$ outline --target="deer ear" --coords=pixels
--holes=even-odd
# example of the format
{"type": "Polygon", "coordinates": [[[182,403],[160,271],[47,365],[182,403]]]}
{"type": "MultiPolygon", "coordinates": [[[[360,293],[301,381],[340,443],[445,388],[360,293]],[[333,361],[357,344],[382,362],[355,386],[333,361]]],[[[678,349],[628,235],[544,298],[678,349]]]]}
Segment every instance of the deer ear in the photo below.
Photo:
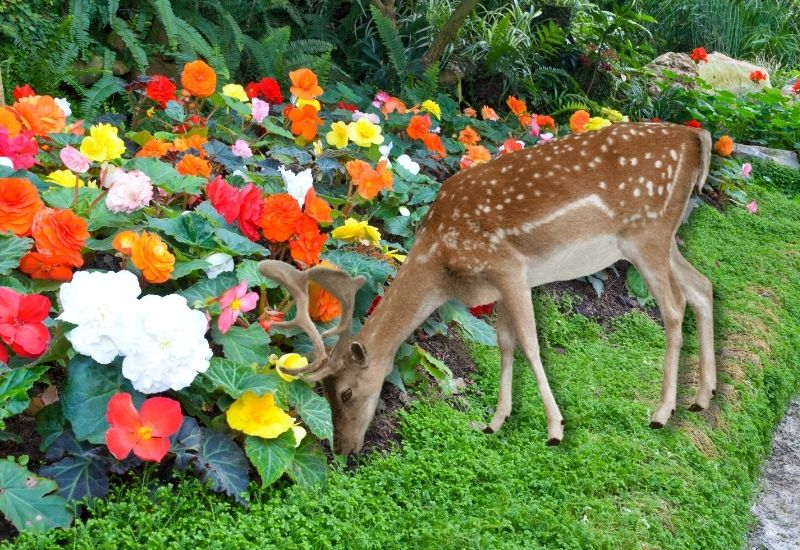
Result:
{"type": "Polygon", "coordinates": [[[366,368],[367,364],[367,352],[365,348],[361,343],[355,341],[350,344],[350,350],[354,360],[356,361],[356,364],[362,368],[366,368]]]}

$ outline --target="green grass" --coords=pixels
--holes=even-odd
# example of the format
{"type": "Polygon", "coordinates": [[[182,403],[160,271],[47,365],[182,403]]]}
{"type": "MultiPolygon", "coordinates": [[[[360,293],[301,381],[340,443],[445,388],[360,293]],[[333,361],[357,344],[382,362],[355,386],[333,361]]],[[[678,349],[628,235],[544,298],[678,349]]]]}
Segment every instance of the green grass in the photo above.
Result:
{"type": "MultiPolygon", "coordinates": [[[[566,440],[557,448],[544,447],[547,429],[532,375],[520,360],[515,367],[515,412],[498,435],[488,436],[469,429],[469,422],[488,419],[496,399],[498,352],[493,348],[472,347],[479,371],[465,397],[448,401],[420,398],[401,415],[402,446],[387,456],[365,457],[356,472],[334,471],[325,490],[311,491],[289,486],[256,492],[248,510],[204,490],[198,482],[189,479],[157,490],[138,480],[114,489],[108,500],[91,505],[88,517],[70,529],[37,536],[23,535],[13,542],[14,548],[253,548],[739,548],[752,522],[749,511],[761,462],[769,446],[772,430],[800,386],[797,352],[800,347],[800,206],[774,192],[755,190],[761,211],[753,216],[738,208],[722,213],[705,206],[696,211],[684,233],[686,256],[713,281],[716,299],[717,346],[727,357],[720,365],[720,392],[710,413],[698,415],[679,408],[670,426],[657,432],[646,427],[659,392],[664,341],[661,327],[639,313],[619,318],[610,334],[584,317],[561,312],[550,298],[536,298],[544,362],[566,421],[566,440]]],[[[692,321],[689,316],[681,377],[690,378],[696,347],[692,321]]],[[[679,399],[689,404],[694,387],[681,386],[679,399]]]]}

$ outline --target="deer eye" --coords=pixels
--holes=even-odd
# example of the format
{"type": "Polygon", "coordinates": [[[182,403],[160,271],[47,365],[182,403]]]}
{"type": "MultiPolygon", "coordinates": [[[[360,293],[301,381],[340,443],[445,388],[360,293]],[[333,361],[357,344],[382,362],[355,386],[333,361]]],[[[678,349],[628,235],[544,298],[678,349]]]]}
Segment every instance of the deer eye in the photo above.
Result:
{"type": "Polygon", "coordinates": [[[352,390],[353,389],[349,388],[348,389],[341,393],[341,399],[342,403],[346,403],[347,402],[351,399],[352,395],[352,390]]]}

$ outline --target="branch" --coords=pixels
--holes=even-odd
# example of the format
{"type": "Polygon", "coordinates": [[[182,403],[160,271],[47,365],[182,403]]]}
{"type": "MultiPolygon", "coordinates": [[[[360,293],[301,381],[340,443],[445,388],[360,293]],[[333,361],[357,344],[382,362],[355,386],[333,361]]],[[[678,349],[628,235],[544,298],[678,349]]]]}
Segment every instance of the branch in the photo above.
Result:
{"type": "Polygon", "coordinates": [[[377,8],[381,13],[383,15],[391,22],[392,26],[396,31],[397,27],[397,24],[395,8],[395,0],[371,0],[371,4],[377,8]]]}
{"type": "Polygon", "coordinates": [[[422,59],[422,66],[426,69],[438,61],[448,45],[452,42],[461,27],[468,16],[478,4],[478,0],[463,0],[451,15],[439,32],[422,59]]]}
{"type": "Polygon", "coordinates": [[[2,76],[2,69],[0,69],[0,108],[6,107],[5,106],[5,100],[3,83],[2,76]]]}

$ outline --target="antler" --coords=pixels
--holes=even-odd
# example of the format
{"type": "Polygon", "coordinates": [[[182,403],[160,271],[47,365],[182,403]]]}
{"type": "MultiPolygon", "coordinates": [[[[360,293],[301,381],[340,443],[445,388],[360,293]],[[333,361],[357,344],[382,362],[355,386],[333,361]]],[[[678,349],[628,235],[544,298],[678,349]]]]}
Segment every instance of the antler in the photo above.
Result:
{"type": "Polygon", "coordinates": [[[296,309],[295,317],[291,321],[277,322],[271,325],[280,328],[298,327],[308,334],[314,349],[314,361],[305,367],[282,372],[294,376],[302,375],[308,381],[316,381],[334,372],[330,367],[326,365],[329,356],[325,348],[323,338],[334,335],[349,335],[352,325],[352,318],[355,305],[355,294],[366,280],[363,276],[352,277],[344,271],[317,266],[301,271],[282,261],[264,260],[258,264],[259,271],[265,276],[277,282],[286,288],[295,301],[296,309]],[[342,311],[340,321],[335,327],[320,334],[310,317],[308,311],[309,305],[308,282],[313,281],[330,293],[340,302],[342,311]]]}

